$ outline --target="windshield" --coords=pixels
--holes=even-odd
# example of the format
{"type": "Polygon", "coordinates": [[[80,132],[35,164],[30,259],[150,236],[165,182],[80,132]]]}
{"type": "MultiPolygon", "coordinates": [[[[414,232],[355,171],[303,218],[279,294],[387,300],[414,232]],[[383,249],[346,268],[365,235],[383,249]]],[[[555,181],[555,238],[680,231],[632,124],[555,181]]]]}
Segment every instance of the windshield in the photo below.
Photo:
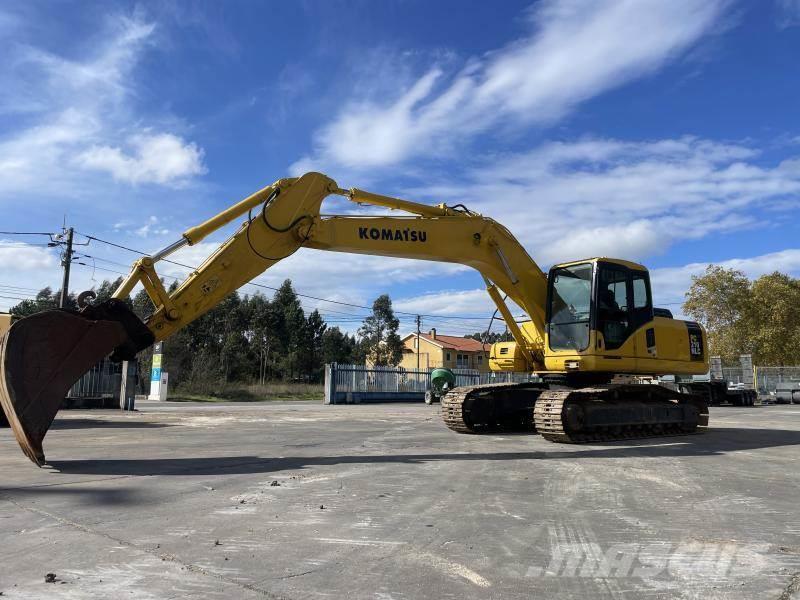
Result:
{"type": "Polygon", "coordinates": [[[592,266],[591,262],[554,269],[551,273],[551,297],[549,335],[549,344],[552,350],[585,350],[589,343],[589,327],[591,303],[592,266]]]}

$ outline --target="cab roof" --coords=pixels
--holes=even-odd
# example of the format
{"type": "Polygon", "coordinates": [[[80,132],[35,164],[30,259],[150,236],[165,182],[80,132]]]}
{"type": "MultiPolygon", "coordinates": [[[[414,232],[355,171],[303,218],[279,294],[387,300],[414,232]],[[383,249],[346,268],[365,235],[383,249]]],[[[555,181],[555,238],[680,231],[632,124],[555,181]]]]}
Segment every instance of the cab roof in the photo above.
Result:
{"type": "Polygon", "coordinates": [[[552,266],[554,267],[552,268],[570,266],[583,263],[587,263],[606,262],[616,264],[635,270],[647,271],[647,268],[643,265],[627,260],[608,257],[594,257],[561,263],[552,266]]]}

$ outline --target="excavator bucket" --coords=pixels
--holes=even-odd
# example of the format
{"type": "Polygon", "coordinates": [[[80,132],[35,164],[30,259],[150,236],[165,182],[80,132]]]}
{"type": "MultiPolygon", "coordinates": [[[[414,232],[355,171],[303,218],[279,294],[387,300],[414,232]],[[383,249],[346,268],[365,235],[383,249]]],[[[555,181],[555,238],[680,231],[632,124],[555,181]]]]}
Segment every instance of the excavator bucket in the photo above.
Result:
{"type": "Polygon", "coordinates": [[[45,461],[42,442],[68,390],[80,377],[105,356],[112,354],[112,359],[131,359],[139,350],[153,343],[153,336],[143,323],[121,301],[112,299],[97,306],[90,306],[80,311],[62,310],[48,310],[25,318],[14,323],[0,342],[0,404],[22,450],[37,465],[42,466],[45,461]]]}

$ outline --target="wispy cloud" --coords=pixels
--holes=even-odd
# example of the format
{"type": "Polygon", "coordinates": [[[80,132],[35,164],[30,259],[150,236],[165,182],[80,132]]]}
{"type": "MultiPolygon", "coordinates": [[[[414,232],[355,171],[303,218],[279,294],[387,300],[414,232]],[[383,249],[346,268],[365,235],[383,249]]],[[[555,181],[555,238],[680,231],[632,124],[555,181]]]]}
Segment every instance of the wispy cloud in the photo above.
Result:
{"type": "Polygon", "coordinates": [[[140,134],[131,137],[128,141],[131,151],[127,153],[118,147],[104,146],[94,146],[80,154],[77,159],[78,164],[87,168],[108,172],[116,179],[130,183],[151,182],[162,184],[178,183],[190,177],[207,172],[203,164],[203,151],[193,143],[188,143],[180,137],[170,134],[163,133],[154,135],[140,134]]]}
{"type": "MultiPolygon", "coordinates": [[[[494,156],[469,163],[449,181],[408,190],[410,194],[452,204],[460,201],[506,224],[544,265],[587,256],[606,255],[640,259],[664,252],[677,240],[702,238],[711,234],[762,225],[750,212],[757,207],[777,208],[784,200],[788,211],[800,190],[800,170],[794,160],[786,160],[772,166],[757,165],[758,151],[747,145],[722,143],[690,137],[642,142],[631,142],[609,139],[589,139],[547,143],[529,152],[494,156]]],[[[782,214],[778,209],[770,217],[779,223],[782,214]]]]}
{"type": "Polygon", "coordinates": [[[666,61],[691,46],[714,25],[727,1],[721,0],[675,0],[671,2],[642,2],[635,0],[616,0],[600,3],[589,0],[549,0],[538,4],[530,14],[531,34],[477,60],[468,60],[457,74],[446,73],[441,66],[432,67],[389,103],[360,99],[349,104],[315,135],[315,152],[295,162],[292,168],[295,172],[316,168],[365,169],[399,163],[413,157],[446,153],[473,136],[493,128],[552,123],[572,111],[578,103],[661,67],[666,61]]]}
{"type": "Polygon", "coordinates": [[[30,244],[17,242],[10,240],[0,240],[0,267],[3,271],[4,278],[9,279],[3,283],[13,282],[15,278],[10,273],[17,271],[28,271],[49,269],[56,266],[57,262],[52,253],[43,248],[30,244]]]}
{"type": "Polygon", "coordinates": [[[9,44],[9,52],[1,67],[0,114],[18,119],[0,138],[0,197],[54,192],[73,197],[102,182],[87,176],[93,171],[105,172],[116,180],[131,183],[180,184],[204,171],[202,149],[172,132],[158,131],[147,125],[147,116],[135,113],[133,100],[136,96],[135,70],[144,53],[154,46],[155,25],[138,17],[117,16],[108,18],[102,35],[71,54],[82,58],[68,58],[21,40],[9,44]]]}
{"type": "MultiPolygon", "coordinates": [[[[692,276],[702,275],[710,263],[706,262],[697,262],[677,267],[655,269],[651,271],[651,276],[656,304],[661,303],[667,304],[677,314],[681,313],[680,307],[691,284],[692,276]]],[[[755,279],[763,275],[777,271],[788,274],[794,277],[800,277],[800,248],[791,248],[785,250],[749,257],[733,258],[713,263],[728,269],[735,269],[741,271],[750,279],[755,279]]]]}
{"type": "Polygon", "coordinates": [[[777,23],[780,28],[786,28],[800,25],[800,0],[775,0],[775,4],[777,16],[777,23]]]}
{"type": "Polygon", "coordinates": [[[135,234],[144,238],[154,235],[160,236],[169,234],[169,229],[160,225],[160,219],[152,214],[147,220],[145,224],[135,230],[135,234]]]}

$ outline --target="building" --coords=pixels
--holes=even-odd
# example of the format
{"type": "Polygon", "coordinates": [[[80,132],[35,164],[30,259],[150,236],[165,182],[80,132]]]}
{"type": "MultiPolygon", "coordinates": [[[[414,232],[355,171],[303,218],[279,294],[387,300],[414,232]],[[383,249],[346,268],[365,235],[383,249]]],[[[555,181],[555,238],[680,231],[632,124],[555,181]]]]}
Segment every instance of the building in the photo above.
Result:
{"type": "Polygon", "coordinates": [[[403,357],[399,366],[409,369],[416,369],[418,364],[421,369],[444,367],[455,369],[472,369],[482,372],[489,372],[489,345],[470,338],[437,334],[436,329],[432,329],[427,333],[420,333],[418,338],[416,333],[409,334],[402,340],[404,345],[403,357]]]}

